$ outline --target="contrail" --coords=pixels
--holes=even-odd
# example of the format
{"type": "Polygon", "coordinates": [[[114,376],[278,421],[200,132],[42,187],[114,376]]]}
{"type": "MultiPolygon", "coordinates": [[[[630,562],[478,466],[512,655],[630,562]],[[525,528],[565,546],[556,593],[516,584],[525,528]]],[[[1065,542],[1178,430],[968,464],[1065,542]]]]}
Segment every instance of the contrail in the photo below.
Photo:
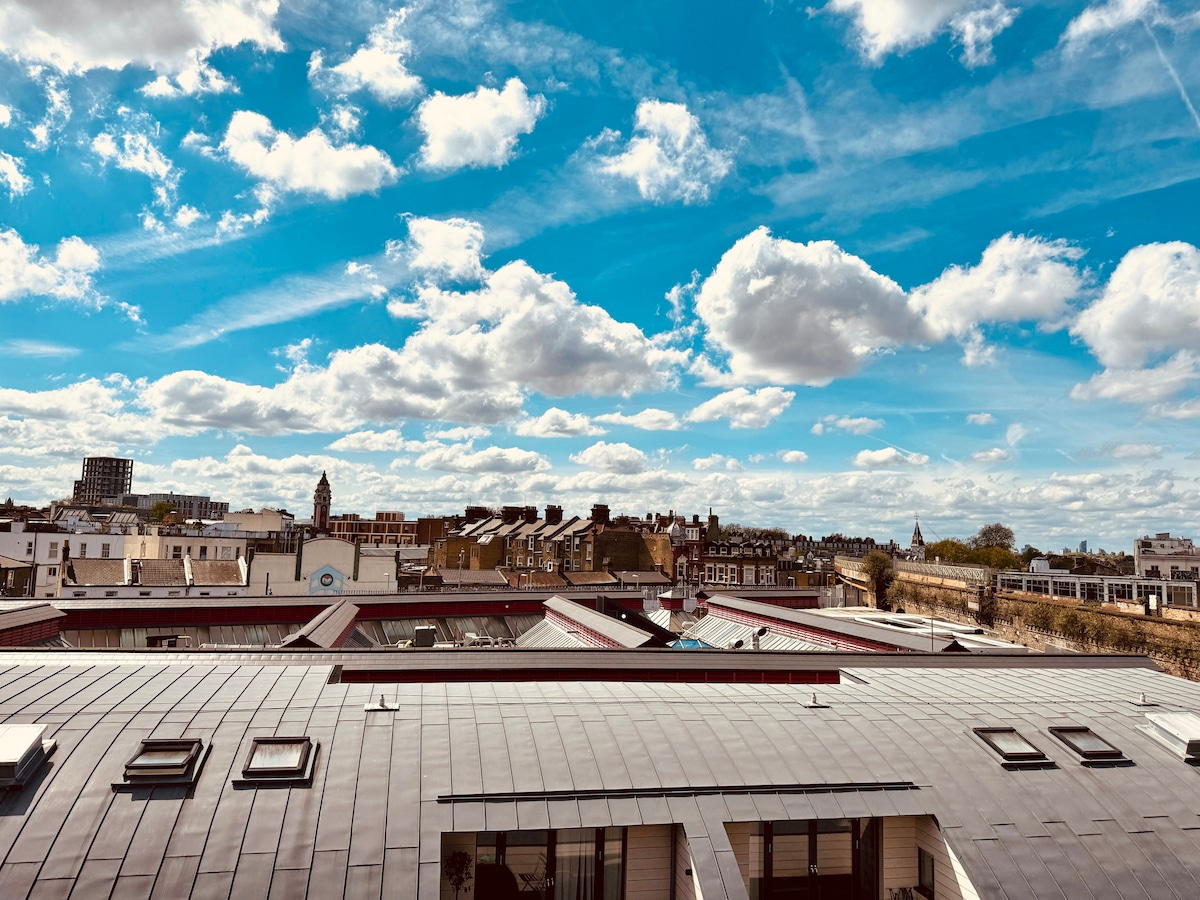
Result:
{"type": "Polygon", "coordinates": [[[1187,108],[1199,132],[1200,130],[1200,117],[1175,69],[1166,56],[1159,42],[1144,18],[1140,20],[1154,45],[1159,57],[1175,84],[1183,101],[1187,108]]]}

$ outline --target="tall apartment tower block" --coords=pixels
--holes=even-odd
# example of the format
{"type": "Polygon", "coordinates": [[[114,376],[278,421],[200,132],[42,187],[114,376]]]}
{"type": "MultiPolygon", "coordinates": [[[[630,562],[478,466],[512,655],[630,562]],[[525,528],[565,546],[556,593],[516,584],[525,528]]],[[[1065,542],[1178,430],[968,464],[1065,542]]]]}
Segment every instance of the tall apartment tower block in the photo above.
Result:
{"type": "Polygon", "coordinates": [[[74,482],[73,501],[83,505],[102,505],[104,501],[120,497],[131,492],[132,483],[133,459],[105,457],[88,457],[83,460],[82,478],[74,482]]]}

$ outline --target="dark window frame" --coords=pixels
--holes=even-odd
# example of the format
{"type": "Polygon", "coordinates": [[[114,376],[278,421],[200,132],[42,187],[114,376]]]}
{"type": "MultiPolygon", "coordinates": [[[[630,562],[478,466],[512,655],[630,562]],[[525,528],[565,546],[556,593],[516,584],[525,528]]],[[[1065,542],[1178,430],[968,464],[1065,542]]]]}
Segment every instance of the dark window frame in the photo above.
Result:
{"type": "Polygon", "coordinates": [[[148,738],[140,741],[137,752],[125,762],[123,773],[124,781],[112,783],[113,790],[121,790],[172,785],[192,786],[198,777],[211,747],[200,738],[185,737],[172,739],[162,738],[148,738]],[[186,750],[187,754],[181,764],[168,766],[160,762],[139,762],[146,752],[163,750],[186,750]],[[170,768],[178,772],[156,772],[152,770],[170,768]]]}
{"type": "Polygon", "coordinates": [[[918,883],[915,887],[915,891],[922,896],[934,900],[936,892],[936,857],[924,848],[918,846],[917,851],[918,858],[917,863],[918,883]],[[926,860],[928,860],[928,881],[926,881],[926,860]]]}
{"type": "Polygon", "coordinates": [[[995,754],[999,756],[1004,767],[1010,769],[1033,768],[1050,768],[1055,766],[1054,762],[1039,748],[1030,741],[1015,728],[1008,726],[978,727],[972,730],[995,754]],[[1013,751],[1003,749],[991,736],[1001,734],[1012,735],[1032,749],[1028,751],[1013,751]]]}
{"type": "Polygon", "coordinates": [[[1119,748],[1087,726],[1055,726],[1047,729],[1052,735],[1080,756],[1084,765],[1128,765],[1133,764],[1119,748]],[[1105,745],[1108,750],[1087,750],[1071,740],[1071,735],[1085,735],[1105,745]]]}
{"type": "Polygon", "coordinates": [[[241,777],[233,780],[234,787],[261,787],[275,784],[287,786],[311,785],[320,746],[319,742],[306,735],[276,735],[254,737],[241,769],[241,777]],[[300,762],[296,766],[254,767],[254,760],[260,746],[269,745],[301,745],[302,749],[300,762]]]}

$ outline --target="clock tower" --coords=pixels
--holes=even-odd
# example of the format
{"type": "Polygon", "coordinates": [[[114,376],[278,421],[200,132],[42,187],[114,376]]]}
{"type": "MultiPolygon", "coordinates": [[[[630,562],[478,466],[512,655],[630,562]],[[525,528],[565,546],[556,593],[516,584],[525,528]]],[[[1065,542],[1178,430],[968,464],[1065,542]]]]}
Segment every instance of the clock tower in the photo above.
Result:
{"type": "Polygon", "coordinates": [[[328,532],[329,526],[331,503],[331,487],[324,470],[314,493],[313,524],[314,531],[321,532],[328,532]]]}

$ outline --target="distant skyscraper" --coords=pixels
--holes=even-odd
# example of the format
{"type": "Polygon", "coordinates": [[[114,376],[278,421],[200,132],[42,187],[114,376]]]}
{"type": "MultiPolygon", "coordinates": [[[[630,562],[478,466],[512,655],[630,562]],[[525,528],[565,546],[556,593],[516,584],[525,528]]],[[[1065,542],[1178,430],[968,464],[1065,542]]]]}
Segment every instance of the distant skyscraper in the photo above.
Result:
{"type": "Polygon", "coordinates": [[[1088,544],[1086,540],[1082,540],[1078,546],[1078,552],[1086,554],[1088,551],[1088,544]]]}
{"type": "Polygon", "coordinates": [[[331,487],[324,470],[314,493],[313,529],[317,531],[328,531],[331,507],[331,487]]]}
{"type": "Polygon", "coordinates": [[[118,498],[131,491],[132,481],[133,459],[103,457],[88,457],[83,460],[82,479],[75,481],[73,495],[74,502],[85,505],[101,505],[105,500],[118,498]]]}

